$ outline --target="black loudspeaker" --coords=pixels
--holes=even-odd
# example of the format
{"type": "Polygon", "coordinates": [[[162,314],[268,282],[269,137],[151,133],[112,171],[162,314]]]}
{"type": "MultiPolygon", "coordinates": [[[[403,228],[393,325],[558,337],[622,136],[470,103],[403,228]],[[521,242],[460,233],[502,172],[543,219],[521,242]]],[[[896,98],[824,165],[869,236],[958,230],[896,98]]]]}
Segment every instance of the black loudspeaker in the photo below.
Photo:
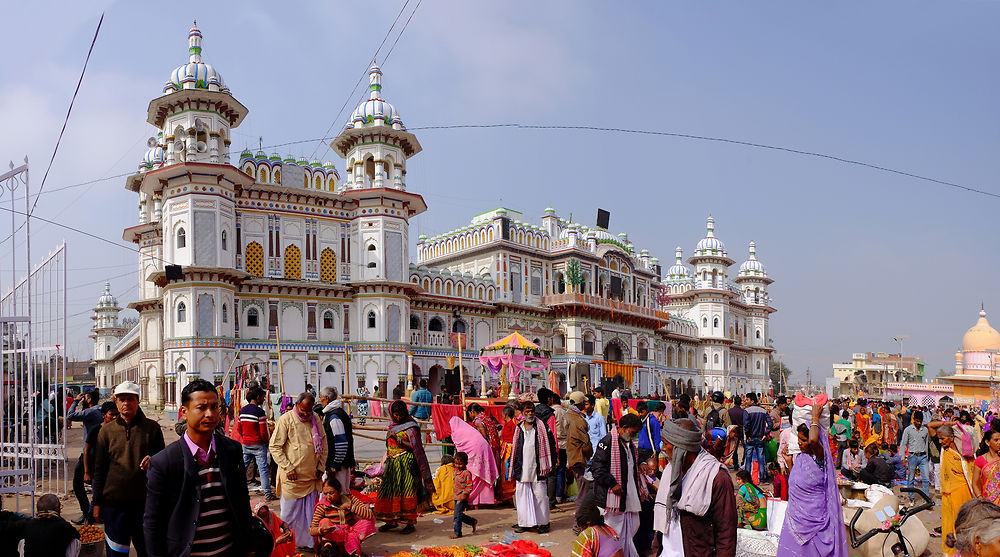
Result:
{"type": "Polygon", "coordinates": [[[598,209],[597,212],[596,226],[602,229],[607,230],[609,226],[609,222],[610,214],[608,210],[598,209]]]}
{"type": "Polygon", "coordinates": [[[510,218],[501,218],[501,239],[506,240],[510,240],[510,218]]]}
{"type": "Polygon", "coordinates": [[[622,295],[622,278],[615,276],[611,277],[610,289],[612,297],[617,297],[622,295]]]}
{"type": "Polygon", "coordinates": [[[166,265],[165,270],[166,280],[179,280],[183,278],[182,266],[178,265],[166,265]]]}

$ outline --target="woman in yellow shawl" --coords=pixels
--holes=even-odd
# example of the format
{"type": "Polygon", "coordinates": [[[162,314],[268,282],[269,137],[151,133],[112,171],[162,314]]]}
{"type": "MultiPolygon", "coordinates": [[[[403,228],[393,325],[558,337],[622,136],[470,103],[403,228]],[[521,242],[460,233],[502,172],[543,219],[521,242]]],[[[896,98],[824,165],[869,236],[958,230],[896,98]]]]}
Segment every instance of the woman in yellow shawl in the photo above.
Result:
{"type": "Polygon", "coordinates": [[[953,550],[946,545],[945,541],[950,533],[955,532],[955,522],[956,514],[963,504],[974,497],[971,469],[972,463],[965,460],[955,445],[955,432],[951,425],[938,422],[933,422],[928,425],[929,432],[937,437],[941,447],[941,457],[940,464],[942,503],[942,517],[941,521],[942,549],[944,555],[953,555],[953,550]]]}

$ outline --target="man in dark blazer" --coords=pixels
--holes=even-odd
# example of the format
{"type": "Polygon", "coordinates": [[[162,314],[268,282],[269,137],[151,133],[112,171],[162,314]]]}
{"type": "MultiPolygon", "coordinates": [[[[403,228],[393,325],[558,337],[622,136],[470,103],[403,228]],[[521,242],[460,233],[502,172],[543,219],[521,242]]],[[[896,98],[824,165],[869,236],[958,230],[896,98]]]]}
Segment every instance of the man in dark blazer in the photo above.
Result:
{"type": "Polygon", "coordinates": [[[144,518],[144,534],[150,556],[188,556],[193,553],[242,557],[252,553],[248,543],[251,515],[250,504],[241,444],[215,432],[220,418],[219,395],[212,383],[199,379],[190,383],[182,390],[180,416],[188,425],[185,434],[151,459],[147,477],[147,495],[144,518]]]}

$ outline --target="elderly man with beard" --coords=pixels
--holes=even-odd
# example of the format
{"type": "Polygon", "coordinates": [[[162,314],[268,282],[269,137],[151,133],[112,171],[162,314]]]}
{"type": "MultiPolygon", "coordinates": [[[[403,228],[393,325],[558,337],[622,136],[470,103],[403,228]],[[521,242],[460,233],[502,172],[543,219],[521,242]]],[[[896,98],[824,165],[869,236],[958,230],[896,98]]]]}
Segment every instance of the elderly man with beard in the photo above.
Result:
{"type": "MultiPolygon", "coordinates": [[[[307,543],[310,539],[309,526],[317,499],[317,492],[321,487],[328,450],[324,432],[313,411],[315,397],[308,392],[303,392],[299,396],[293,409],[279,417],[269,443],[270,454],[278,466],[277,483],[277,494],[280,498],[280,517],[294,532],[297,543],[307,543]]],[[[312,550],[308,545],[302,547],[312,550]]]]}
{"type": "Polygon", "coordinates": [[[535,417],[535,408],[529,403],[522,408],[523,420],[515,429],[512,444],[511,464],[507,470],[507,480],[516,479],[515,504],[517,511],[518,523],[513,527],[514,531],[520,533],[533,528],[539,533],[547,533],[549,529],[549,506],[547,478],[555,469],[557,461],[557,450],[554,436],[545,423],[535,417]]]}
{"type": "Polygon", "coordinates": [[[604,517],[605,524],[612,529],[620,536],[628,539],[623,548],[623,557],[639,557],[633,539],[639,527],[639,514],[642,502],[650,497],[646,482],[639,477],[638,454],[634,440],[642,426],[639,417],[633,414],[623,414],[615,428],[599,442],[591,463],[591,469],[594,477],[593,496],[604,517]]]}
{"type": "Polygon", "coordinates": [[[654,513],[654,529],[663,533],[663,548],[682,548],[684,557],[734,557],[736,552],[737,512],[732,481],[725,466],[701,446],[701,431],[690,420],[675,419],[666,422],[661,432],[664,450],[668,460],[657,495],[654,513]]]}

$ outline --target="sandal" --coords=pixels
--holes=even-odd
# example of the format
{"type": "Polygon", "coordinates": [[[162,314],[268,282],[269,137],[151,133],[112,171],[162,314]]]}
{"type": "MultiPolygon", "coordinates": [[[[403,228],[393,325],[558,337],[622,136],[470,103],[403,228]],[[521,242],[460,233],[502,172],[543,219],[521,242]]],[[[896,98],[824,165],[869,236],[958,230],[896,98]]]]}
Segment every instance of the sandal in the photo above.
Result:
{"type": "Polygon", "coordinates": [[[396,523],[388,523],[387,521],[387,523],[379,527],[378,530],[380,532],[387,532],[397,527],[399,525],[396,523]]]}
{"type": "Polygon", "coordinates": [[[411,524],[407,524],[403,529],[399,531],[399,534],[404,535],[410,534],[416,530],[415,525],[411,524]]]}

